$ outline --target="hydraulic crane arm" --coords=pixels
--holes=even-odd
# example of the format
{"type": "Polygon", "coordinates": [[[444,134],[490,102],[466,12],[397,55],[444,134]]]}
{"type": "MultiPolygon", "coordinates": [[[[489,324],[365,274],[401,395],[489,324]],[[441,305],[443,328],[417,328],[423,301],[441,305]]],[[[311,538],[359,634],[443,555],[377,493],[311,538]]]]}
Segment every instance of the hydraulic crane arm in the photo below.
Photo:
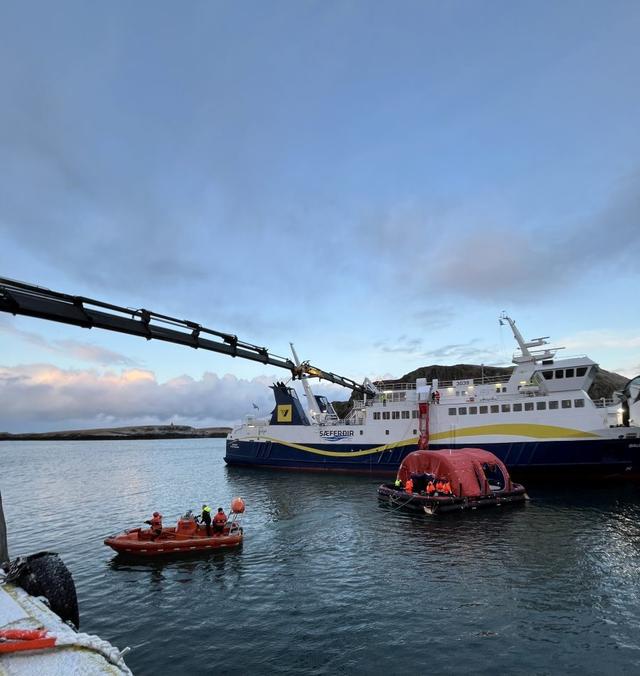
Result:
{"type": "Polygon", "coordinates": [[[207,328],[197,323],[168,316],[144,309],[131,309],[80,296],[73,296],[22,282],[0,278],[0,311],[13,314],[34,317],[89,328],[99,328],[142,337],[148,340],[155,339],[238,357],[289,370],[294,378],[317,377],[359,392],[371,394],[366,386],[347,378],[312,366],[307,362],[303,362],[298,366],[290,359],[271,354],[266,348],[240,341],[237,336],[207,328]]]}

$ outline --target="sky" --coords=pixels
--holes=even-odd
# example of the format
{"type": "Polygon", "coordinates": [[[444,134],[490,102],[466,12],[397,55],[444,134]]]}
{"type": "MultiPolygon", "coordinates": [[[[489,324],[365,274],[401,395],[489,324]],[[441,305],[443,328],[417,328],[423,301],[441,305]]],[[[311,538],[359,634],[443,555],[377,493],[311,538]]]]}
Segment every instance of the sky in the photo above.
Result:
{"type": "MultiPolygon", "coordinates": [[[[26,2],[0,5],[0,276],[134,308],[143,307],[228,332],[286,357],[293,341],[301,359],[353,379],[398,377],[422,365],[466,363],[509,364],[515,345],[508,327],[499,327],[497,317],[505,309],[526,337],[548,336],[569,355],[587,354],[604,368],[631,377],[640,373],[640,40],[640,3],[633,1],[384,1],[108,2],[26,2]]],[[[270,384],[288,373],[208,352],[4,314],[0,316],[0,431],[21,432],[132,424],[232,425],[257,406],[266,413],[271,409],[270,384]]],[[[345,400],[350,392],[324,385],[317,391],[345,400]]]]}

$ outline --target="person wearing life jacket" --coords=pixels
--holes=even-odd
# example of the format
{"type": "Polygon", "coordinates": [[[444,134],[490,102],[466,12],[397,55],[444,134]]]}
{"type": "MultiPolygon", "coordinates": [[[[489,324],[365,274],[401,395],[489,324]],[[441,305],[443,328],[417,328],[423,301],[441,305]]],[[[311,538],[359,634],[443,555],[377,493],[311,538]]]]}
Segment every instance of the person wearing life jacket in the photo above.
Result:
{"type": "Polygon", "coordinates": [[[410,478],[406,481],[405,486],[405,491],[408,493],[413,493],[413,482],[412,478],[410,478]]]}
{"type": "Polygon", "coordinates": [[[162,532],[162,516],[158,511],[154,512],[151,520],[144,521],[151,526],[151,531],[152,539],[156,539],[162,532]]]}
{"type": "Polygon", "coordinates": [[[446,479],[443,483],[443,493],[447,495],[451,495],[452,493],[451,485],[448,479],[446,479]]]}
{"type": "Polygon", "coordinates": [[[217,512],[213,520],[214,531],[219,534],[223,534],[224,527],[227,521],[227,518],[224,512],[222,507],[219,507],[217,512]]]}
{"type": "Polygon", "coordinates": [[[399,477],[397,477],[394,484],[395,488],[397,489],[401,488],[401,481],[399,477]]]}
{"type": "Polygon", "coordinates": [[[434,394],[434,399],[436,404],[439,404],[440,400],[440,394],[438,390],[436,390],[434,394]]]}
{"type": "Polygon", "coordinates": [[[438,479],[435,484],[435,488],[436,492],[441,493],[445,492],[444,491],[444,482],[440,479],[438,479]]]}
{"type": "Polygon", "coordinates": [[[428,496],[433,496],[433,493],[434,495],[436,489],[435,488],[434,482],[430,480],[427,485],[426,490],[428,496]]]}
{"type": "Polygon", "coordinates": [[[207,504],[203,504],[202,507],[201,521],[205,524],[207,536],[211,536],[211,508],[207,504]]]}

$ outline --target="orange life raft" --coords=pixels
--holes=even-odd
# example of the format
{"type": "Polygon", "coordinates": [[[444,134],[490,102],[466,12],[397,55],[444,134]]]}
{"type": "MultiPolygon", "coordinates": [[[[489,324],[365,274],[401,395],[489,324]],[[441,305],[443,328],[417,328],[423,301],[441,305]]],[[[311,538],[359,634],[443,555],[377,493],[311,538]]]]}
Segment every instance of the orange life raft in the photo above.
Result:
{"type": "Polygon", "coordinates": [[[209,553],[216,550],[237,547],[243,542],[243,529],[238,520],[238,515],[244,511],[244,501],[240,498],[235,498],[232,502],[231,514],[221,533],[214,533],[207,535],[206,526],[199,523],[190,512],[179,519],[175,527],[164,527],[159,535],[155,536],[151,529],[133,528],[105,539],[103,543],[121,554],[150,557],[184,554],[209,553]]]}

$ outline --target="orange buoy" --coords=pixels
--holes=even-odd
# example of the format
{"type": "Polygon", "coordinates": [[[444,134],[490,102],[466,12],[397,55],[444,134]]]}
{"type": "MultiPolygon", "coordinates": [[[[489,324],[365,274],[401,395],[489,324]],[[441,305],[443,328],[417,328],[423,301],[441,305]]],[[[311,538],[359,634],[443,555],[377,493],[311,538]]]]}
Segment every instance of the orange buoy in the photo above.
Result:
{"type": "Polygon", "coordinates": [[[240,514],[244,512],[245,508],[245,504],[244,500],[240,497],[234,497],[231,502],[231,510],[233,513],[240,514]]]}

